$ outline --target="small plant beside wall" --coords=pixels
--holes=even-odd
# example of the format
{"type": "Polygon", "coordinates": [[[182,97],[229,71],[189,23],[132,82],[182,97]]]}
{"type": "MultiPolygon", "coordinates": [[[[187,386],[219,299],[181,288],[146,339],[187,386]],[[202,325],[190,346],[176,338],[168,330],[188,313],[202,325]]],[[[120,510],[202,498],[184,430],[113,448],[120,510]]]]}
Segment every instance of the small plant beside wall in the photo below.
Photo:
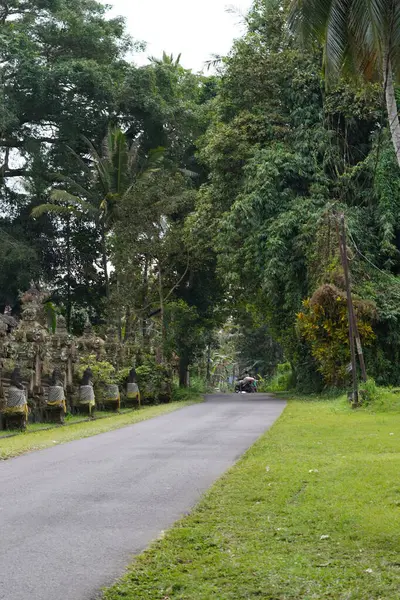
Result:
{"type": "Polygon", "coordinates": [[[172,397],[172,384],[170,375],[166,366],[156,362],[152,356],[147,356],[142,365],[136,367],[136,372],[140,391],[144,403],[166,403],[171,401],[172,397]]]}

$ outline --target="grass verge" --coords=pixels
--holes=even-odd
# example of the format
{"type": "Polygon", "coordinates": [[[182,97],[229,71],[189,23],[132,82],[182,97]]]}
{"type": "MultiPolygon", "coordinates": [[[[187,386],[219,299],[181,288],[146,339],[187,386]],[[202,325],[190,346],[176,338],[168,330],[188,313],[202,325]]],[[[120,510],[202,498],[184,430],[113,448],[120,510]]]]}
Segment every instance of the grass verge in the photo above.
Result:
{"type": "MultiPolygon", "coordinates": [[[[17,435],[23,435],[23,433],[32,433],[44,430],[54,430],[63,427],[63,425],[40,422],[35,423],[28,423],[27,428],[25,432],[21,432],[21,430],[0,430],[0,439],[11,437],[17,435]]],[[[67,414],[65,418],[65,425],[68,426],[84,422],[91,422],[93,418],[83,415],[77,415],[67,414]]],[[[117,413],[114,411],[96,411],[94,419],[101,419],[109,417],[114,417],[118,415],[132,412],[136,409],[128,408],[123,408],[117,413]]]]}
{"type": "Polygon", "coordinates": [[[171,412],[194,403],[201,400],[197,397],[186,401],[176,402],[155,406],[144,407],[138,410],[111,416],[96,420],[82,422],[65,427],[59,426],[55,428],[43,430],[37,430],[20,434],[9,438],[0,438],[0,460],[11,458],[24,453],[49,447],[54,445],[92,436],[109,431],[124,427],[138,422],[171,412]]]}
{"type": "Polygon", "coordinates": [[[293,399],[275,426],[250,449],[242,460],[215,485],[190,516],[184,519],[137,559],[126,576],[114,586],[105,591],[105,600],[245,600],[262,598],[266,600],[332,599],[337,600],[396,600],[400,595],[400,412],[374,412],[370,409],[352,411],[342,398],[332,400],[306,401],[293,399]]]}

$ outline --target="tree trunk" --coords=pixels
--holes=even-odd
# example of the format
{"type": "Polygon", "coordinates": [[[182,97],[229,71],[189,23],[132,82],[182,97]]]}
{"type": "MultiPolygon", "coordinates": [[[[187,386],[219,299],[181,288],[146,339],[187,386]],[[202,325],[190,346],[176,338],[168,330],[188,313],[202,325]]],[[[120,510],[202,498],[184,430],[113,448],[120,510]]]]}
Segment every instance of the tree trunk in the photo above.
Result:
{"type": "Polygon", "coordinates": [[[391,136],[399,166],[400,168],[400,123],[397,104],[395,95],[395,91],[392,68],[390,59],[386,58],[384,65],[384,80],[385,96],[391,136]]]}
{"type": "Polygon", "coordinates": [[[211,362],[211,343],[209,342],[207,346],[207,356],[206,375],[206,380],[207,384],[210,384],[211,376],[210,370],[211,362]]]}
{"type": "MultiPolygon", "coordinates": [[[[148,290],[148,274],[149,264],[148,257],[146,254],[145,258],[143,276],[143,306],[145,307],[147,306],[148,290]]],[[[149,344],[147,343],[149,342],[147,332],[147,321],[145,311],[142,318],[142,329],[143,345],[146,350],[149,344]]]]}
{"type": "Polygon", "coordinates": [[[106,233],[105,228],[103,223],[101,223],[101,246],[102,260],[105,282],[106,294],[106,298],[109,299],[110,295],[109,279],[108,270],[108,262],[106,242],[106,233]]]}
{"type": "Polygon", "coordinates": [[[125,318],[125,331],[124,342],[125,342],[130,339],[131,335],[132,324],[131,321],[132,320],[131,313],[131,307],[127,305],[126,309],[125,318]]]}
{"type": "Polygon", "coordinates": [[[71,299],[71,228],[70,217],[68,214],[66,222],[66,250],[67,272],[67,296],[66,317],[66,321],[67,331],[70,332],[71,328],[71,314],[72,310],[71,299]]]}
{"type": "Polygon", "coordinates": [[[164,347],[165,341],[164,318],[164,304],[163,287],[162,276],[161,265],[159,261],[158,266],[158,278],[159,290],[160,312],[161,333],[160,354],[160,359],[161,365],[164,361],[164,347]]]}
{"type": "Polygon", "coordinates": [[[186,388],[187,386],[188,380],[187,376],[188,372],[188,361],[186,357],[187,356],[181,356],[179,360],[179,386],[182,387],[186,388]]]}
{"type": "MultiPolygon", "coordinates": [[[[122,307],[120,303],[118,301],[117,308],[117,314],[118,332],[118,336],[119,342],[122,342],[122,307]]],[[[119,281],[118,274],[116,274],[116,275],[117,297],[120,298],[120,286],[119,281]]]]}

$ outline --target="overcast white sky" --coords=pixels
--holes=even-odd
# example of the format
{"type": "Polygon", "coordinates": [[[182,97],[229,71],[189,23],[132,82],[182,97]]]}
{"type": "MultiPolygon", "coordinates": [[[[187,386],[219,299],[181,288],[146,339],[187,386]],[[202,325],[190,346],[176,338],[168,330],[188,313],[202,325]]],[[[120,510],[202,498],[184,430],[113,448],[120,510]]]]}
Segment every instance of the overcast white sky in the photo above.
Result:
{"type": "Polygon", "coordinates": [[[245,14],[252,4],[251,0],[106,0],[107,4],[113,5],[112,14],[126,16],[129,33],[136,39],[147,42],[147,49],[144,54],[135,56],[135,63],[140,64],[148,64],[147,56],[151,55],[161,57],[163,50],[176,56],[182,52],[181,64],[185,67],[197,71],[202,69],[205,61],[209,59],[212,54],[228,54],[234,39],[243,33],[239,17],[226,12],[226,8],[233,5],[245,14]]]}

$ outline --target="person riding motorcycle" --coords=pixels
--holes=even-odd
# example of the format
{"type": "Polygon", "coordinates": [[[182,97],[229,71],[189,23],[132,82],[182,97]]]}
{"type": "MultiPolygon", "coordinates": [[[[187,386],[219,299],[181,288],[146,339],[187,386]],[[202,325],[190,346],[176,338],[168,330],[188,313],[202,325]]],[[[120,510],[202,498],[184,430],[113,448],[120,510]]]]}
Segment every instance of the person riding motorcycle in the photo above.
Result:
{"type": "Polygon", "coordinates": [[[252,393],[256,392],[256,385],[257,383],[255,378],[250,376],[249,372],[245,370],[244,376],[236,383],[235,390],[238,393],[252,393]]]}

